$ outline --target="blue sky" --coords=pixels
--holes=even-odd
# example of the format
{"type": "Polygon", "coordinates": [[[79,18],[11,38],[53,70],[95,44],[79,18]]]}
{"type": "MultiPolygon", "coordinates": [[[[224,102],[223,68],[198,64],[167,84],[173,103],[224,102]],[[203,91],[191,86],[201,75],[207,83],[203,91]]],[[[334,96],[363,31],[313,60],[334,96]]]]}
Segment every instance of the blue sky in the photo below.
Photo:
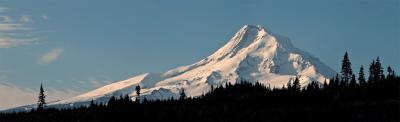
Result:
{"type": "MultiPolygon", "coordinates": [[[[400,38],[400,0],[329,0],[325,1],[315,0],[294,1],[288,0],[205,0],[197,1],[175,0],[121,0],[117,1],[107,0],[43,0],[39,1],[21,0],[0,0],[0,83],[10,87],[32,92],[36,91],[41,82],[53,93],[59,95],[55,99],[59,99],[75,95],[115,81],[123,80],[133,76],[147,72],[162,72],[175,67],[193,63],[209,55],[225,44],[234,33],[245,24],[258,24],[262,25],[271,32],[289,37],[295,46],[314,55],[338,72],[341,59],[345,51],[349,51],[353,69],[357,72],[360,65],[368,65],[375,57],[379,56],[385,65],[390,65],[400,72],[400,58],[399,54],[400,38]]],[[[35,100],[34,96],[28,100],[35,100]]]]}

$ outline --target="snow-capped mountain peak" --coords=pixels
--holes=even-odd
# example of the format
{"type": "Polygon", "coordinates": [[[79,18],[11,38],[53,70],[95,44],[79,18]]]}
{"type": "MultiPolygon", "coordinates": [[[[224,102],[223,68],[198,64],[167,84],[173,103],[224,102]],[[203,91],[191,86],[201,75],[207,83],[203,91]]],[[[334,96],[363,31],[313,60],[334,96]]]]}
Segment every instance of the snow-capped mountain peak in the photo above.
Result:
{"type": "Polygon", "coordinates": [[[257,39],[262,38],[268,35],[267,31],[261,26],[260,25],[254,26],[256,25],[244,25],[230,40],[226,45],[221,48],[211,56],[209,57],[211,58],[215,58],[219,59],[219,60],[224,58],[229,55],[235,54],[240,50],[246,47],[247,47],[255,41],[257,41],[257,39]]]}
{"type": "Polygon", "coordinates": [[[226,44],[211,55],[193,64],[176,68],[160,74],[146,73],[126,80],[113,83],[81,95],[71,98],[52,103],[50,105],[61,107],[69,107],[69,106],[86,104],[93,99],[99,102],[106,102],[112,96],[129,95],[133,99],[137,97],[134,90],[135,86],[139,85],[143,88],[141,97],[149,99],[157,99],[178,98],[180,89],[185,89],[187,95],[193,97],[198,96],[209,91],[211,86],[216,86],[224,84],[227,82],[235,83],[241,80],[246,80],[250,82],[259,82],[267,85],[281,87],[294,78],[299,76],[301,84],[306,84],[311,81],[318,81],[322,82],[328,78],[332,77],[336,72],[308,53],[294,47],[290,40],[286,37],[273,34],[260,25],[245,25],[236,32],[230,40],[226,44]]]}

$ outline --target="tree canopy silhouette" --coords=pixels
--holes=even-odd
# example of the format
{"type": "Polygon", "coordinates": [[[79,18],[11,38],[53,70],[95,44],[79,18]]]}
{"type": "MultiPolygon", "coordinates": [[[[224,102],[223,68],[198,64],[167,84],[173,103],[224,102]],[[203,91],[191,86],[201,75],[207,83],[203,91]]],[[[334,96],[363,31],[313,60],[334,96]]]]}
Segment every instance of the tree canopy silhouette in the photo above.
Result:
{"type": "Polygon", "coordinates": [[[41,83],[40,88],[38,99],[38,103],[37,110],[40,111],[44,110],[44,108],[46,104],[46,99],[45,101],[46,95],[44,94],[44,90],[42,85],[41,83]]]}

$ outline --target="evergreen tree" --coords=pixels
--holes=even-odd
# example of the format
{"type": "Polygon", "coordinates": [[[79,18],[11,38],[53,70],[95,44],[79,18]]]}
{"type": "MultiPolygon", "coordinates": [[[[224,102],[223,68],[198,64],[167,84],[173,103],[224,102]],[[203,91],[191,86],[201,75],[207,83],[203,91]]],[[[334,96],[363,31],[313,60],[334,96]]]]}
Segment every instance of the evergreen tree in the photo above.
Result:
{"type": "Polygon", "coordinates": [[[376,73],[375,68],[375,61],[374,59],[370,65],[369,70],[369,75],[368,82],[371,83],[374,81],[375,81],[376,77],[375,79],[375,73],[376,75],[375,71],[376,73]]]}
{"type": "Polygon", "coordinates": [[[89,105],[89,108],[93,108],[95,105],[94,100],[92,99],[89,105]]]}
{"type": "Polygon", "coordinates": [[[323,84],[322,89],[324,92],[325,93],[330,89],[330,85],[328,84],[327,79],[325,79],[323,84]]]}
{"type": "Polygon", "coordinates": [[[329,88],[329,83],[328,85],[326,78],[324,81],[322,90],[327,91],[329,88]]]}
{"type": "Polygon", "coordinates": [[[395,75],[395,71],[389,66],[388,65],[387,72],[388,72],[387,77],[388,80],[393,80],[396,76],[395,75]]]}
{"type": "Polygon", "coordinates": [[[341,85],[342,85],[346,86],[349,82],[353,73],[352,71],[351,64],[350,59],[349,61],[348,53],[346,52],[342,61],[342,66],[341,70],[342,80],[341,85]]]}
{"type": "Polygon", "coordinates": [[[180,94],[180,98],[178,99],[183,100],[187,97],[184,89],[182,87],[180,94]]]}
{"type": "Polygon", "coordinates": [[[127,103],[128,103],[132,102],[129,96],[127,95],[126,94],[124,98],[127,103]]]}
{"type": "Polygon", "coordinates": [[[375,79],[373,80],[378,81],[385,79],[384,78],[383,69],[381,63],[380,64],[380,59],[378,56],[375,63],[375,68],[374,66],[375,71],[376,71],[374,75],[375,79]]]}
{"type": "Polygon", "coordinates": [[[136,88],[136,92],[137,96],[140,96],[140,92],[141,88],[139,84],[138,86],[136,86],[135,90],[136,88]]]}
{"type": "Polygon", "coordinates": [[[335,77],[332,77],[329,81],[328,87],[324,87],[326,88],[330,88],[330,89],[334,88],[334,85],[336,81],[335,82],[335,77]]]}
{"type": "Polygon", "coordinates": [[[293,83],[292,87],[292,91],[296,93],[300,93],[301,86],[299,80],[299,79],[300,78],[296,77],[293,83]]]}
{"type": "Polygon", "coordinates": [[[140,92],[141,88],[140,85],[137,85],[135,89],[136,89],[136,95],[137,93],[136,100],[138,102],[139,102],[140,92]]]}
{"type": "Polygon", "coordinates": [[[316,81],[312,81],[312,82],[308,84],[306,89],[308,90],[306,91],[315,92],[319,90],[319,83],[316,81]]]}
{"type": "Polygon", "coordinates": [[[341,82],[339,78],[339,74],[337,72],[336,77],[334,86],[336,87],[339,87],[339,83],[341,82]]]}
{"type": "Polygon", "coordinates": [[[287,89],[289,93],[291,93],[293,88],[292,85],[292,83],[289,79],[289,82],[287,84],[287,89]]]}
{"type": "Polygon", "coordinates": [[[37,106],[38,111],[40,111],[44,110],[45,104],[46,106],[46,100],[45,102],[46,95],[44,93],[43,87],[41,83],[38,99],[38,108],[37,106]]]}
{"type": "Polygon", "coordinates": [[[350,84],[349,85],[354,88],[357,84],[356,81],[355,75],[353,73],[350,81],[350,84]]]}
{"type": "Polygon", "coordinates": [[[111,97],[107,103],[107,106],[111,107],[109,106],[114,106],[116,101],[117,101],[115,97],[113,96],[111,96],[111,97]]]}
{"type": "Polygon", "coordinates": [[[362,85],[362,86],[366,84],[366,79],[365,78],[363,65],[361,65],[359,72],[358,80],[360,85],[362,85]]]}

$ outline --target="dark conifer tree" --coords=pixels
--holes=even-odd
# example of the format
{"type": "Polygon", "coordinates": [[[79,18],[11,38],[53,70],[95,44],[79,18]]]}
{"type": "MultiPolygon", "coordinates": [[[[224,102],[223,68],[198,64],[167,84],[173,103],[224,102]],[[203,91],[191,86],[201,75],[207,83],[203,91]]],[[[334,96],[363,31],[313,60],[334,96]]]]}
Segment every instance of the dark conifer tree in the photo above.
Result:
{"type": "Polygon", "coordinates": [[[353,88],[357,85],[356,80],[356,78],[354,74],[353,73],[350,81],[350,84],[349,85],[353,88]]]}
{"type": "Polygon", "coordinates": [[[293,89],[292,83],[289,79],[289,82],[287,84],[287,89],[289,93],[292,93],[293,89]]]}
{"type": "Polygon", "coordinates": [[[182,87],[180,94],[180,98],[178,99],[183,100],[187,97],[184,89],[182,87]]]}
{"type": "Polygon", "coordinates": [[[376,71],[374,75],[375,79],[373,80],[377,81],[385,79],[384,78],[383,70],[382,66],[380,62],[380,58],[378,56],[375,63],[375,68],[374,66],[375,71],[376,71]]]}
{"type": "Polygon", "coordinates": [[[339,74],[337,72],[336,77],[334,86],[336,87],[339,87],[339,83],[341,82],[339,78],[339,74]]]}
{"type": "Polygon", "coordinates": [[[37,108],[39,111],[44,110],[45,104],[46,106],[46,100],[45,102],[46,95],[44,94],[44,90],[42,85],[41,83],[38,99],[38,107],[37,108]]]}
{"type": "Polygon", "coordinates": [[[300,82],[298,77],[296,77],[293,83],[292,87],[292,91],[296,93],[300,93],[301,87],[300,82]]]}
{"type": "Polygon", "coordinates": [[[324,81],[322,90],[325,91],[327,91],[329,88],[329,83],[328,85],[326,78],[324,81]]]}
{"type": "Polygon", "coordinates": [[[140,92],[141,88],[140,85],[137,85],[135,89],[136,89],[136,95],[137,93],[136,100],[138,102],[139,102],[140,92]]]}
{"type": "Polygon", "coordinates": [[[395,75],[395,71],[389,66],[388,65],[387,72],[388,72],[387,77],[388,80],[393,80],[396,76],[395,75]]]}
{"type": "Polygon", "coordinates": [[[315,92],[319,90],[319,83],[317,81],[313,81],[307,85],[307,89],[306,90],[311,92],[315,92]]]}
{"type": "Polygon", "coordinates": [[[137,96],[140,96],[140,92],[141,88],[139,84],[137,87],[136,85],[136,92],[137,96]]]}
{"type": "Polygon", "coordinates": [[[107,103],[107,105],[108,107],[113,106],[115,105],[116,99],[114,96],[111,96],[111,97],[107,103]]]}
{"type": "Polygon", "coordinates": [[[341,72],[342,80],[341,85],[342,85],[346,86],[349,82],[352,76],[353,72],[352,73],[351,63],[348,56],[348,53],[346,52],[342,61],[342,65],[341,72]]]}
{"type": "Polygon", "coordinates": [[[125,101],[130,102],[130,98],[129,95],[125,95],[124,98],[125,101]]]}
{"type": "Polygon", "coordinates": [[[334,88],[334,85],[336,81],[335,82],[335,77],[332,77],[329,81],[328,87],[326,87],[330,89],[334,88]]]}
{"type": "Polygon", "coordinates": [[[92,99],[89,105],[89,108],[93,108],[95,105],[94,100],[92,99]]]}
{"type": "Polygon", "coordinates": [[[369,70],[369,74],[368,83],[372,83],[376,78],[374,77],[376,73],[374,72],[376,72],[375,69],[375,60],[373,60],[370,65],[369,70]]]}
{"type": "Polygon", "coordinates": [[[362,65],[361,66],[359,72],[358,80],[360,85],[362,85],[362,86],[366,84],[365,74],[364,73],[364,69],[362,65]]]}
{"type": "Polygon", "coordinates": [[[328,83],[326,82],[326,78],[324,82],[323,88],[326,89],[329,87],[328,83]]]}

